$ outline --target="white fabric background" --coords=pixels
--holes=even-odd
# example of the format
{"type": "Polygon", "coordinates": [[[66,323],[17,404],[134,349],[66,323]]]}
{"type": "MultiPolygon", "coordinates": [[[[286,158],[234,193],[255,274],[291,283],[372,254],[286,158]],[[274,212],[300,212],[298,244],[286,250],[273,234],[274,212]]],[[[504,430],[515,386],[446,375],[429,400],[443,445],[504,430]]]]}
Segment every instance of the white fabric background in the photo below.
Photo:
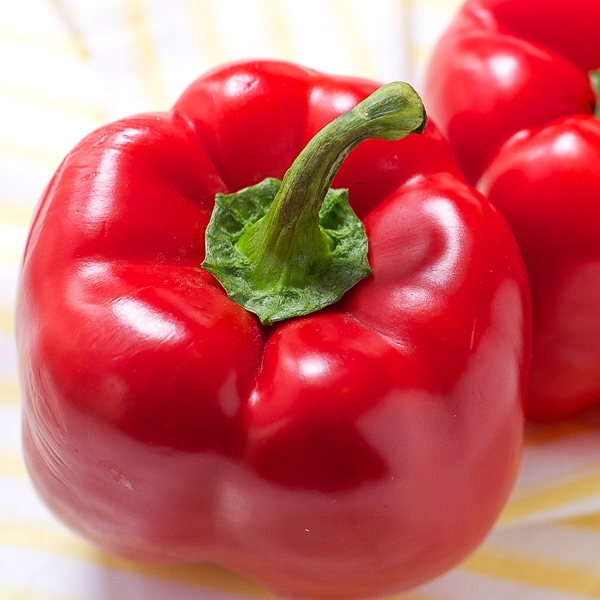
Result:
{"type": "MultiPolygon", "coordinates": [[[[138,0],[3,0],[0,4],[0,600],[210,600],[270,596],[253,583],[213,566],[152,568],[122,562],[96,551],[55,521],[38,500],[28,480],[21,456],[18,363],[13,337],[13,314],[20,258],[31,216],[40,194],[63,156],[85,134],[107,121],[133,113],[166,109],[195,76],[224,61],[247,57],[271,57],[291,60],[325,71],[363,76],[384,81],[403,78],[417,87],[430,48],[458,5],[455,0],[138,0]]],[[[529,429],[518,484],[500,521],[482,547],[459,568],[401,597],[406,600],[567,600],[600,597],[600,433],[596,416],[591,415],[579,421],[529,429]]]]}

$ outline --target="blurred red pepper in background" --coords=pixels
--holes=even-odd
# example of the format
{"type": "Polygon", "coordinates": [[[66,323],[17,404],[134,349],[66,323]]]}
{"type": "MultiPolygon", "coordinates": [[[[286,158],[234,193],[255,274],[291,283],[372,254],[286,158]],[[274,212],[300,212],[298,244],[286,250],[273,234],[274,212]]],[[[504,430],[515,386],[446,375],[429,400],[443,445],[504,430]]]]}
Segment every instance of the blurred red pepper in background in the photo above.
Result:
{"type": "MultiPolygon", "coordinates": [[[[431,122],[423,132],[425,116],[418,96],[399,83],[400,92],[353,107],[380,87],[372,82],[326,75],[284,63],[250,62],[224,66],[194,81],[170,112],[139,115],[110,124],[89,135],[65,159],[46,190],[35,216],[24,258],[17,312],[17,335],[23,379],[25,455],[30,474],[43,499],[65,523],[109,552],[139,561],[170,562],[213,561],[252,577],[280,593],[315,598],[363,597],[411,587],[450,568],[475,549],[493,525],[513,485],[519,461],[530,350],[529,292],[521,256],[507,224],[485,198],[465,183],[431,122]],[[272,187],[305,194],[288,182],[297,177],[311,188],[312,172],[289,168],[312,138],[310,164],[323,195],[332,176],[334,188],[348,188],[358,234],[368,238],[368,263],[360,281],[329,306],[288,318],[259,318],[232,300],[204,265],[206,226],[233,232],[248,215],[242,199],[272,187]],[[338,155],[336,134],[315,135],[343,112],[342,122],[365,121],[368,136],[360,129],[338,155]],[[398,111],[406,131],[389,132],[398,111]],[[211,218],[216,200],[231,211],[211,218]]],[[[329,212],[318,227],[309,219],[318,261],[307,260],[307,278],[342,245],[344,220],[329,212]]],[[[254,259],[263,234],[247,240],[244,233],[229,252],[245,263],[254,259]]],[[[273,262],[299,241],[270,242],[269,268],[252,267],[249,274],[278,275],[273,262]]],[[[306,279],[282,261],[285,284],[306,279]]]]}
{"type": "Polygon", "coordinates": [[[550,421],[572,417],[600,400],[600,185],[600,123],[594,115],[595,101],[592,71],[600,66],[600,3],[596,0],[468,0],[437,44],[427,69],[423,90],[426,108],[449,142],[455,158],[469,180],[488,196],[510,224],[523,254],[531,284],[533,311],[533,357],[530,392],[526,410],[531,420],[550,421]]]}

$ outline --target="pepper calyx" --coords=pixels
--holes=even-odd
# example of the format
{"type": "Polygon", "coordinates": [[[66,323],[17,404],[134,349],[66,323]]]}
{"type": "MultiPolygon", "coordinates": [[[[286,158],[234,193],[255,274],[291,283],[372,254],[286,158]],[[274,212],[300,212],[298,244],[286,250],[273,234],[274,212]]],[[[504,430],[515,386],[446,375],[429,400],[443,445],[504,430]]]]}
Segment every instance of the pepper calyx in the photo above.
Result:
{"type": "Polygon", "coordinates": [[[329,189],[334,177],[349,152],[362,141],[372,138],[395,140],[424,130],[427,117],[421,100],[410,85],[396,82],[381,87],[363,101],[327,125],[313,137],[288,170],[281,181],[271,178],[232,194],[216,194],[214,209],[205,234],[206,256],[202,266],[219,281],[230,298],[259,317],[263,325],[312,313],[338,301],[346,291],[371,273],[368,261],[368,242],[364,227],[349,205],[347,190],[329,189]]]}
{"type": "Polygon", "coordinates": [[[600,119],[600,69],[595,69],[597,70],[590,71],[589,74],[590,83],[595,95],[596,100],[595,107],[595,112],[594,114],[596,118],[600,119]]]}

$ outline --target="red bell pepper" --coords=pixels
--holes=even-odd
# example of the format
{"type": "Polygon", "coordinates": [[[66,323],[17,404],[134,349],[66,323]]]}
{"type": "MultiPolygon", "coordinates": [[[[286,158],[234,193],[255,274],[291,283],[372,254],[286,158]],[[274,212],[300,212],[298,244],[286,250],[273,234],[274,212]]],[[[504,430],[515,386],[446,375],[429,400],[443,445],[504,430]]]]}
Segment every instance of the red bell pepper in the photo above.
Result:
{"type": "MultiPolygon", "coordinates": [[[[219,68],[194,81],[169,112],[139,115],[106,125],[83,140],[64,160],[41,199],[25,251],[17,310],[17,332],[24,396],[24,446],[27,465],[38,492],[61,520],[106,551],[141,562],[213,561],[246,575],[283,594],[317,598],[366,597],[413,586],[457,564],[481,542],[506,502],[518,468],[523,426],[522,402],[528,373],[530,310],[525,268],[509,228],[485,198],[464,182],[432,123],[427,124],[419,97],[405,84],[380,87],[371,81],[331,76],[280,62],[243,62],[219,68]],[[304,307],[303,282],[328,292],[339,271],[357,270],[337,261],[347,228],[367,254],[358,260],[358,273],[343,284],[351,289],[322,304],[317,293],[304,307]],[[230,298],[210,271],[241,281],[243,302],[259,300],[247,310],[230,298]],[[323,198],[333,177],[333,188],[347,188],[354,213],[336,191],[331,202],[323,198]],[[272,300],[285,308],[300,298],[297,316],[280,315],[272,300]],[[205,230],[217,235],[205,259],[205,230]],[[236,255],[241,268],[222,259],[236,255]],[[261,228],[269,220],[284,229],[261,228]]],[[[236,282],[224,282],[231,295],[237,297],[236,282]]]]}
{"type": "Polygon", "coordinates": [[[426,107],[449,141],[457,161],[470,181],[478,186],[506,218],[519,243],[529,274],[533,306],[533,358],[530,392],[526,407],[528,417],[539,422],[571,418],[600,400],[600,275],[600,123],[593,113],[596,102],[589,72],[600,66],[600,2],[596,0],[467,0],[435,48],[427,70],[424,92],[426,107]]]}

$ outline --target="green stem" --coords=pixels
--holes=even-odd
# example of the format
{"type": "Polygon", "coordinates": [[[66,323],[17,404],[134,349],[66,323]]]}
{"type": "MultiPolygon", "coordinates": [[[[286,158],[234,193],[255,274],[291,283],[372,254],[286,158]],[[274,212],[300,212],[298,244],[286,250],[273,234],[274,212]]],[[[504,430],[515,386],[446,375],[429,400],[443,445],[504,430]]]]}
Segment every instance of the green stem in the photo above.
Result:
{"type": "Polygon", "coordinates": [[[600,119],[600,70],[594,70],[589,73],[589,76],[593,91],[594,91],[596,99],[595,113],[595,117],[600,119]]]}
{"type": "Polygon", "coordinates": [[[373,138],[388,140],[398,140],[413,132],[421,132],[425,126],[426,118],[421,100],[408,84],[396,82],[381,87],[362,102],[327,125],[312,138],[285,174],[279,190],[267,215],[246,231],[237,244],[237,248],[255,263],[254,281],[257,286],[271,286],[277,282],[283,286],[290,284],[302,285],[305,278],[311,274],[311,267],[329,255],[334,244],[319,226],[319,210],[337,172],[350,151],[363,141],[373,138]]]}
{"type": "Polygon", "coordinates": [[[422,133],[427,122],[421,99],[407,83],[392,83],[381,87],[365,100],[324,127],[307,145],[280,181],[270,179],[230,195],[217,194],[213,213],[206,231],[206,257],[202,265],[218,279],[230,297],[246,309],[256,313],[265,324],[313,312],[337,301],[346,291],[371,272],[367,259],[368,241],[362,224],[348,205],[347,190],[331,190],[330,186],[340,166],[351,150],[366,139],[398,140],[412,133],[422,133]]]}

